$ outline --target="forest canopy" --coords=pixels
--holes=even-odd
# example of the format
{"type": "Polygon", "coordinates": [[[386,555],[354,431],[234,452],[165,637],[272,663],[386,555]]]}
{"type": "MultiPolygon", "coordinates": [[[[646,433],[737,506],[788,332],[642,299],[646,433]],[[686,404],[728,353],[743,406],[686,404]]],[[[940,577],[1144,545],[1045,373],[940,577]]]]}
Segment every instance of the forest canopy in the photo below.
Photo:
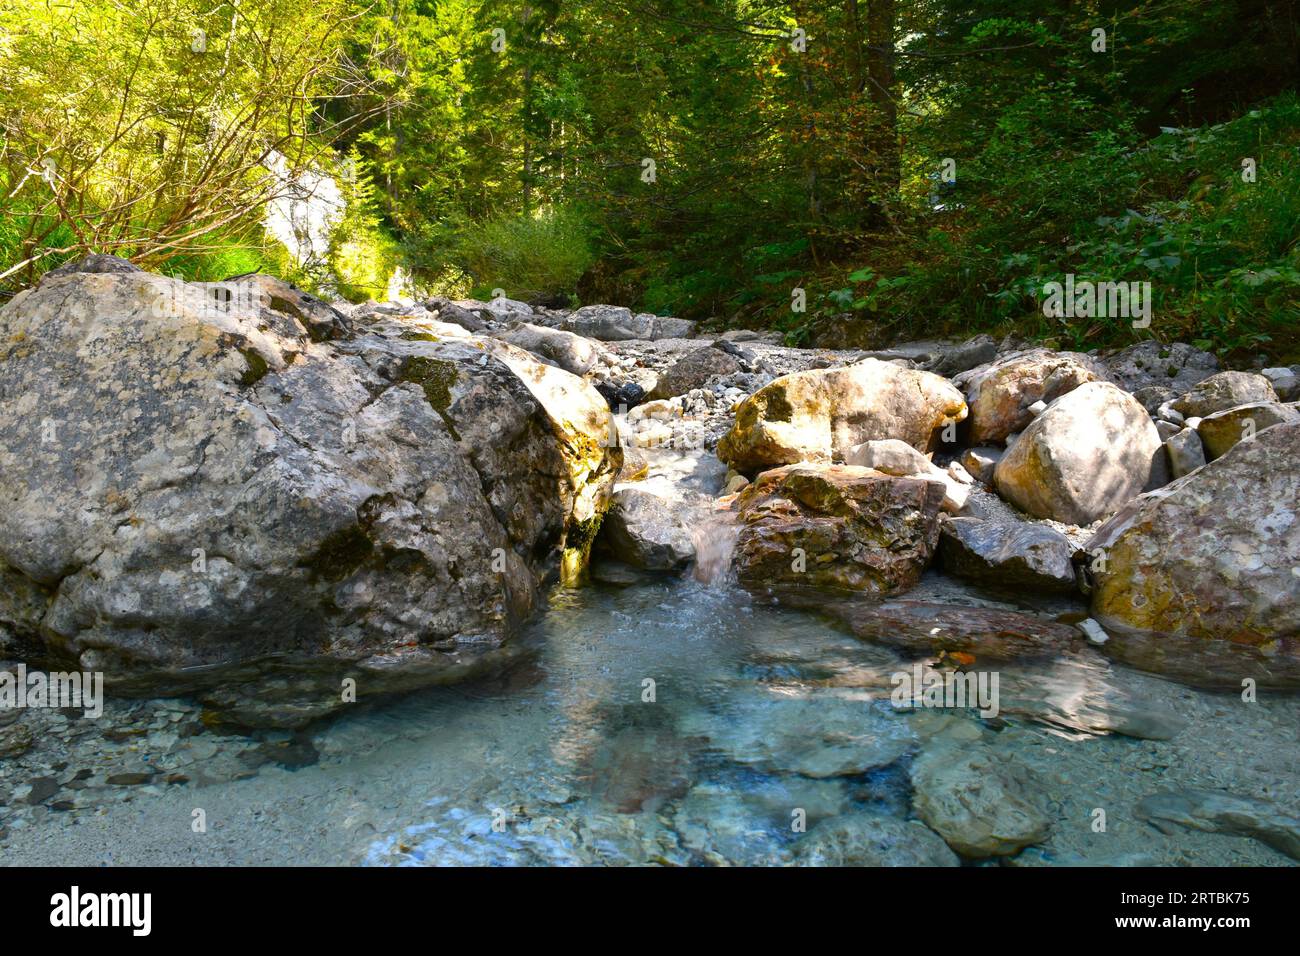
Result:
{"type": "Polygon", "coordinates": [[[624,0],[228,0],[3,0],[0,16],[0,286],[10,294],[73,255],[107,251],[174,274],[211,280],[260,269],[345,298],[387,297],[395,271],[419,291],[630,305],[649,312],[781,328],[792,341],[864,345],[933,332],[1004,329],[1070,346],[1132,337],[1127,323],[1045,317],[1036,303],[1044,284],[1064,278],[1152,282],[1158,334],[1228,350],[1263,350],[1300,361],[1293,328],[1300,315],[1300,14],[1288,0],[1157,0],[1108,3],[1052,0],[624,0]],[[305,260],[266,235],[268,204],[302,189],[303,176],[329,176],[341,185],[340,211],[327,245],[305,260]]]}

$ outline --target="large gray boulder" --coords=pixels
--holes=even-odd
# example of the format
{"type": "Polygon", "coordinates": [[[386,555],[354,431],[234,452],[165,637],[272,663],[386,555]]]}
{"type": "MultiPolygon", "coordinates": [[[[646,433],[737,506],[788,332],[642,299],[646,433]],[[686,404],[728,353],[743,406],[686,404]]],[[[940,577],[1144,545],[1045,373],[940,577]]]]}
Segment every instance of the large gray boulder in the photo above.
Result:
{"type": "Polygon", "coordinates": [[[694,333],[695,322],[671,317],[660,317],[646,313],[633,313],[625,307],[605,305],[588,305],[575,311],[564,320],[564,329],[589,338],[605,341],[653,340],[667,338],[688,338],[694,333]]]}
{"type": "Polygon", "coordinates": [[[1145,410],[1132,395],[1109,383],[1087,382],[1054,401],[1017,438],[994,469],[997,492],[1020,509],[1038,518],[1048,518],[1076,525],[1087,525],[1109,514],[1148,487],[1165,463],[1160,435],[1145,410]]]}
{"type": "Polygon", "coordinates": [[[500,657],[513,629],[529,615],[546,575],[579,573],[619,465],[620,452],[604,447],[612,426],[605,402],[582,381],[506,345],[423,334],[399,319],[377,319],[366,333],[316,341],[318,330],[275,299],[260,278],[206,285],[134,271],[49,277],[0,310],[0,564],[13,595],[0,602],[0,623],[54,661],[103,673],[110,689],[152,695],[193,692],[230,719],[252,724],[295,725],[343,706],[343,679],[355,678],[358,698],[462,677],[500,657]]]}
{"type": "Polygon", "coordinates": [[[614,360],[610,352],[597,342],[561,329],[554,329],[523,322],[516,322],[506,331],[498,333],[496,337],[534,355],[542,361],[579,376],[584,375],[599,363],[609,364],[614,360]]]}
{"type": "Polygon", "coordinates": [[[1103,359],[1102,363],[1112,381],[1134,394],[1149,411],[1154,412],[1165,401],[1178,397],[1201,381],[1219,371],[1219,362],[1213,354],[1184,343],[1164,344],[1151,339],[1128,347],[1103,359]]]}
{"type": "Polygon", "coordinates": [[[1239,689],[1247,677],[1260,685],[1300,686],[1300,421],[1276,425],[1234,445],[1225,455],[1163,488],[1134,500],[1100,528],[1086,547],[1105,561],[1093,562],[1092,615],[1110,634],[1104,651],[1122,661],[1199,685],[1239,689]]]}
{"type": "Polygon", "coordinates": [[[1269,379],[1257,373],[1238,371],[1224,371],[1208,377],[1197,384],[1180,397],[1170,403],[1171,407],[1186,418],[1198,417],[1202,418],[1227,409],[1254,402],[1278,402],[1278,397],[1269,379]]]}
{"type": "Polygon", "coordinates": [[[741,370],[741,363],[736,356],[716,347],[708,346],[695,349],[685,354],[660,374],[654,387],[648,394],[650,400],[671,398],[708,385],[714,378],[733,374],[741,370]]]}
{"type": "Polygon", "coordinates": [[[695,558],[695,544],[688,522],[689,512],[682,500],[659,482],[651,481],[617,488],[600,530],[596,545],[601,551],[629,565],[648,570],[677,570],[695,558]]]}

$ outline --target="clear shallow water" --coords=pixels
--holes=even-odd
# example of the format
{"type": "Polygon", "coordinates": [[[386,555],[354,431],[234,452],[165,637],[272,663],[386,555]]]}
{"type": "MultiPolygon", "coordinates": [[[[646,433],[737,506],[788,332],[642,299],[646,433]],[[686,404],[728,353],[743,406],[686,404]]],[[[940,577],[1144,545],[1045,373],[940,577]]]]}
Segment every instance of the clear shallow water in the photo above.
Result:
{"type": "MultiPolygon", "coordinates": [[[[1001,666],[1001,716],[985,721],[968,711],[893,708],[890,677],[911,660],[859,641],[810,614],[754,605],[737,591],[686,580],[665,580],[633,586],[556,590],[549,609],[523,637],[524,659],[496,680],[426,692],[358,710],[302,736],[225,737],[205,732],[185,706],[171,701],[116,705],[107,722],[127,736],[73,722],[53,727],[26,756],[0,761],[0,845],[8,862],[221,863],[428,865],[799,863],[804,835],[791,828],[801,810],[810,836],[821,823],[869,813],[904,820],[913,814],[909,763],[928,746],[980,747],[1028,766],[1053,826],[1047,841],[1018,855],[1016,864],[1294,864],[1291,859],[1251,838],[1173,828],[1164,833],[1134,815],[1135,802],[1156,791],[1203,787],[1263,799],[1294,815],[1300,808],[1300,700],[1266,695],[1257,703],[1197,691],[1109,664],[1092,651],[1053,662],[1001,666]],[[144,785],[113,785],[106,780],[129,764],[156,771],[144,785]],[[59,791],[40,806],[23,805],[33,773],[59,791]],[[1094,833],[1090,824],[1097,806],[1108,810],[1107,833],[1094,833]],[[206,833],[193,832],[194,810],[205,813],[206,833]]],[[[974,594],[932,577],[913,596],[974,601],[974,594]]]]}

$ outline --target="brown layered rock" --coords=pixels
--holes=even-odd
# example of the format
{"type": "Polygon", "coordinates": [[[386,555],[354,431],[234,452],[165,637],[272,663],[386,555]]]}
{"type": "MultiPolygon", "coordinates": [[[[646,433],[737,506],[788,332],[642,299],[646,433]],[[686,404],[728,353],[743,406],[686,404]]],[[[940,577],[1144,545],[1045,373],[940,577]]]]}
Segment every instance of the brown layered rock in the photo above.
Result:
{"type": "Polygon", "coordinates": [[[845,623],[857,637],[921,655],[964,653],[979,659],[1007,660],[1053,655],[1082,646],[1082,635],[1075,627],[1032,615],[999,608],[967,606],[903,600],[891,600],[879,603],[836,601],[823,609],[827,614],[845,623]]]}
{"type": "Polygon", "coordinates": [[[881,596],[899,593],[915,585],[933,553],[938,537],[937,518],[944,494],[943,484],[921,479],[892,477],[866,468],[837,465],[794,464],[764,472],[739,494],[735,507],[741,523],[735,558],[740,583],[749,590],[853,592],[881,596]]]}

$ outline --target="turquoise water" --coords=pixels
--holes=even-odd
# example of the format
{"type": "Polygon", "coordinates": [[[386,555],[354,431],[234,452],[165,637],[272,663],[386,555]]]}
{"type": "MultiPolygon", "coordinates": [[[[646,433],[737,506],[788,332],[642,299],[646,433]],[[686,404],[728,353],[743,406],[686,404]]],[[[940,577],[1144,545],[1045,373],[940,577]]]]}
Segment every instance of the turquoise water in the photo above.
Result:
{"type": "MultiPolygon", "coordinates": [[[[910,763],[928,747],[982,748],[1028,767],[1052,832],[1010,861],[1018,865],[1147,864],[1289,865],[1295,862],[1254,839],[1175,827],[1165,833],[1134,815],[1136,801],[1154,792],[1197,787],[1256,797],[1293,813],[1300,786],[1296,733],[1300,704],[1294,696],[1268,697],[1249,705],[1111,665],[1091,649],[1055,661],[1001,666],[1001,714],[988,721],[967,710],[897,709],[890,703],[891,677],[912,662],[890,650],[863,643],[814,615],[755,604],[737,589],[665,578],[622,588],[602,585],[553,592],[549,608],[521,638],[517,663],[492,680],[369,704],[305,734],[245,737],[212,734],[184,702],[115,703],[104,724],[150,729],[131,746],[69,721],[20,758],[0,760],[0,839],[9,861],[140,863],[291,863],[392,865],[781,864],[802,862],[801,847],[821,823],[867,816],[914,819],[910,763]],[[59,791],[39,807],[22,805],[28,779],[54,759],[63,767],[45,771],[59,791]],[[105,775],[129,761],[157,771],[144,786],[110,786],[105,775]],[[1095,808],[1107,808],[1107,832],[1091,828],[1095,808]],[[192,833],[194,810],[203,810],[208,832],[192,833]]],[[[934,576],[913,594],[919,599],[978,600],[976,596],[934,576]]]]}

